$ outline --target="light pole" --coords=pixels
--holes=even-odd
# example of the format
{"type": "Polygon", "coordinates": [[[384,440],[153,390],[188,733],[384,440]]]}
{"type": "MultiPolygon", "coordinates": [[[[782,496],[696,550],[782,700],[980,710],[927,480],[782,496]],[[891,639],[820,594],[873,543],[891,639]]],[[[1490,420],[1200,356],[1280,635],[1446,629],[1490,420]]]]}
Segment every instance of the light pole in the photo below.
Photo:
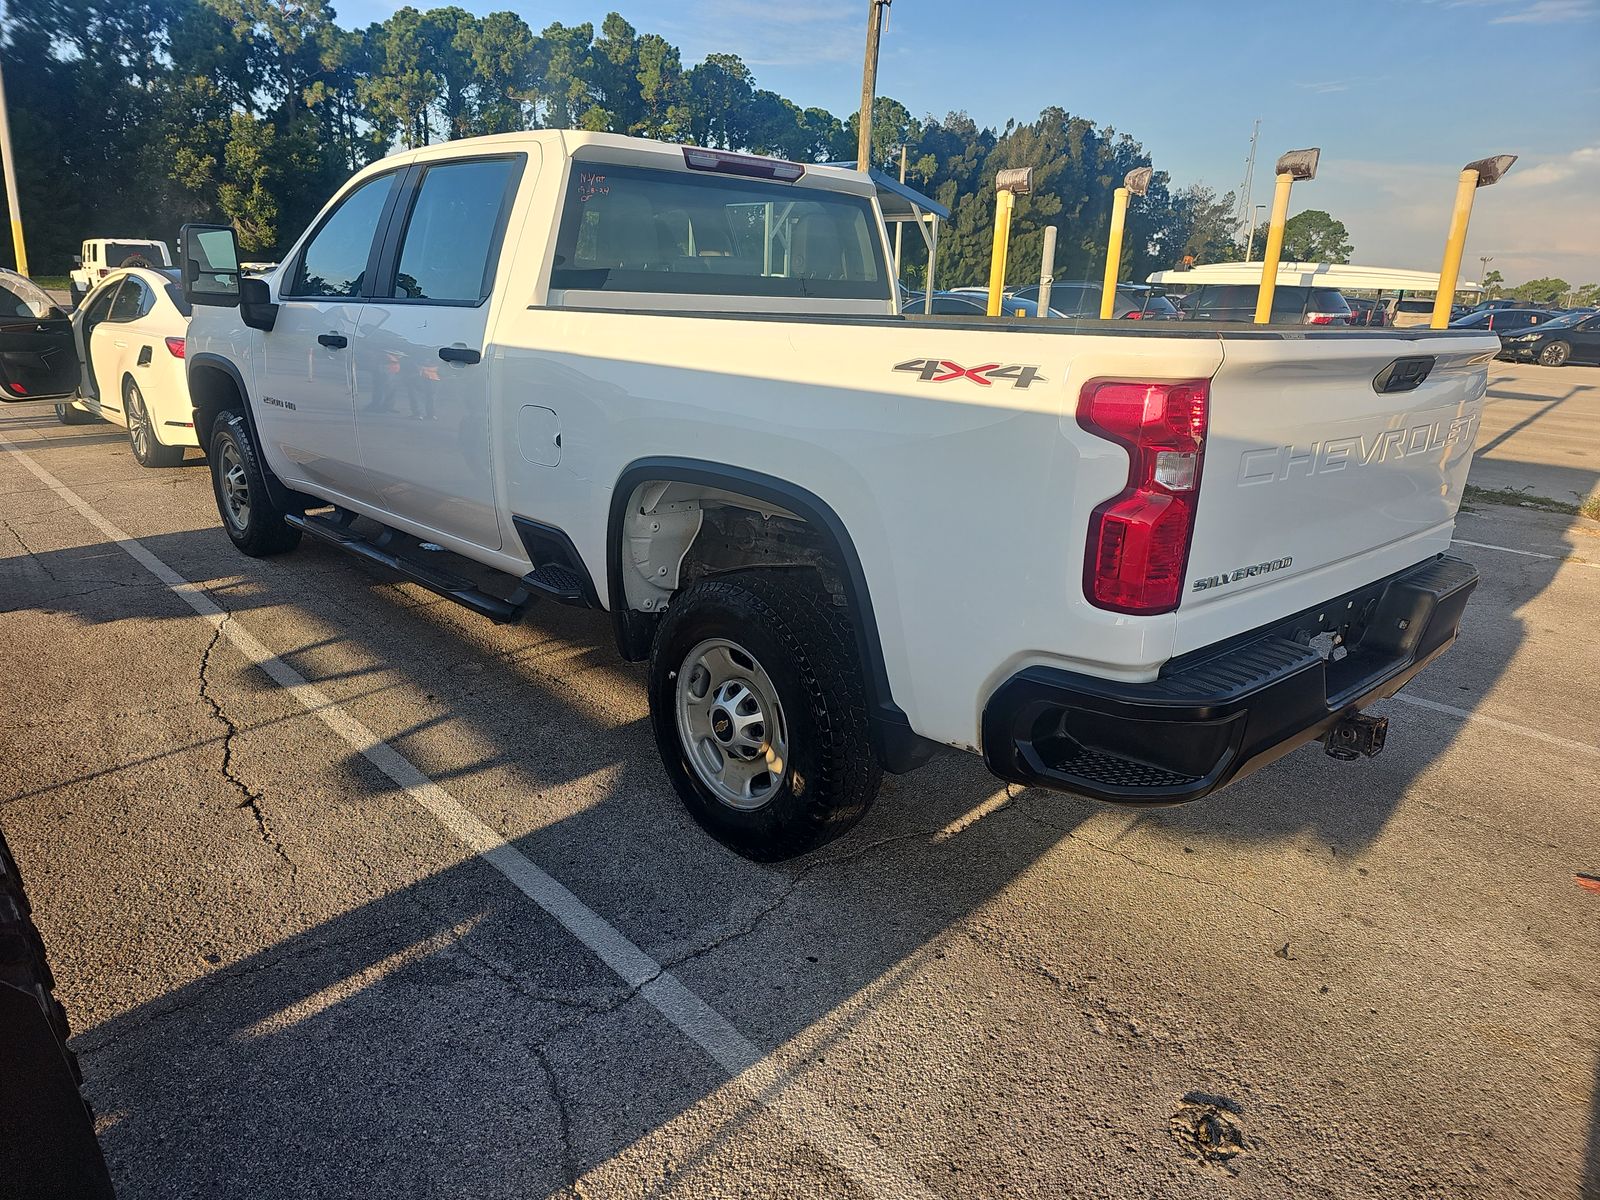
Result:
{"type": "Polygon", "coordinates": [[[1287,152],[1276,163],[1276,182],[1270,223],[1264,252],[1262,277],[1254,320],[1257,325],[1269,323],[1292,185],[1296,180],[1307,181],[1314,179],[1320,155],[1320,147],[1287,152]]]}
{"type": "Polygon", "coordinates": [[[1461,170],[1430,327],[1440,330],[1448,326],[1475,194],[1478,188],[1492,185],[1505,174],[1516,160],[1516,155],[1499,155],[1469,163],[1461,170]]]}
{"type": "Polygon", "coordinates": [[[1145,196],[1152,176],[1152,167],[1141,167],[1126,173],[1123,187],[1115,189],[1100,310],[1100,320],[1113,319],[1126,213],[1130,195],[1145,196]]]}
{"type": "Polygon", "coordinates": [[[1247,237],[1245,263],[1251,262],[1253,257],[1253,237],[1256,224],[1256,212],[1269,207],[1264,204],[1254,204],[1251,209],[1249,217],[1249,230],[1247,237]]]}
{"type": "Polygon", "coordinates": [[[858,152],[857,169],[862,172],[871,170],[871,129],[883,12],[888,8],[893,0],[869,0],[869,20],[863,74],[861,107],[858,122],[858,152]]]}
{"type": "Polygon", "coordinates": [[[1479,280],[1480,288],[1485,288],[1484,281],[1488,272],[1488,264],[1494,260],[1492,256],[1483,255],[1479,256],[1480,266],[1480,276],[1479,280]]]}

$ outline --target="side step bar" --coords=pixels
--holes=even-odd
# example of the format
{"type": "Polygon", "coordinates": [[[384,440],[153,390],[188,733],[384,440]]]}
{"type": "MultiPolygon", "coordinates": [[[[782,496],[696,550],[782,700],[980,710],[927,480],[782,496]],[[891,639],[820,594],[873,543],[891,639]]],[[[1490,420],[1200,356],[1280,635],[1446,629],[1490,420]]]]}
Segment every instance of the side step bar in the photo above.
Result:
{"type": "Polygon", "coordinates": [[[510,599],[502,599],[483,590],[469,580],[411,560],[395,552],[409,537],[389,528],[374,538],[368,538],[352,529],[354,514],[337,509],[335,518],[288,513],[284,518],[290,525],[355,556],[387,568],[432,591],[498,623],[509,624],[519,620],[533,601],[525,587],[519,586],[510,599]]]}

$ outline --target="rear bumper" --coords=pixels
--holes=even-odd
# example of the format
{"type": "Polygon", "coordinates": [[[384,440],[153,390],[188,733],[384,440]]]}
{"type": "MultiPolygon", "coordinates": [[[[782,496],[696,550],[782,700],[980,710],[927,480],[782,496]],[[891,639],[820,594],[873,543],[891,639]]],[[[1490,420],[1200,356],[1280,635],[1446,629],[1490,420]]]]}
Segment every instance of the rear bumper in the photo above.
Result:
{"type": "Polygon", "coordinates": [[[992,696],[983,715],[984,758],[991,771],[1003,779],[1113,802],[1167,804],[1196,800],[1326,732],[1347,715],[1396,692],[1454,642],[1465,605],[1479,578],[1474,566],[1442,555],[1248,635],[1172,660],[1154,682],[1124,683],[1047,667],[1030,667],[1009,678],[992,696]],[[1342,637],[1343,656],[1325,659],[1312,642],[1332,633],[1342,637]]]}

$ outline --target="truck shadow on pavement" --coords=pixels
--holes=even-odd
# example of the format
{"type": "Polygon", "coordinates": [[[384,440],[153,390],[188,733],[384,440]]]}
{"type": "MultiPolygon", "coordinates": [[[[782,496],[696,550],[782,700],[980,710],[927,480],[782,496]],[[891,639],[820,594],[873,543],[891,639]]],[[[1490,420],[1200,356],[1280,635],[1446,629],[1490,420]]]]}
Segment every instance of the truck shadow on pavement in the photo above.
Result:
{"type": "MultiPolygon", "coordinates": [[[[207,749],[180,743],[114,769],[135,773],[160,753],[205,755],[198,769],[219,770],[223,749],[268,818],[259,831],[238,816],[238,837],[256,854],[238,880],[238,903],[273,910],[285,935],[239,958],[225,945],[196,945],[196,978],[82,1032],[77,1041],[123,1196],[563,1195],[602,1163],[627,1171],[643,1194],[667,1193],[697,1162],[669,1157],[651,1138],[676,1126],[711,1159],[742,1129],[760,1134],[773,1121],[641,997],[484,862],[456,846],[391,783],[235,655],[213,651],[209,692],[230,725],[207,749]],[[390,847],[416,846],[412,877],[395,880],[390,860],[349,863],[339,849],[366,829],[390,847]],[[307,796],[269,766],[291,750],[312,771],[328,753],[329,786],[307,796]]],[[[1068,838],[1084,843],[1090,864],[1061,882],[1063,897],[1096,893],[1098,872],[1155,867],[1146,848],[1118,845],[1135,827],[1181,857],[1187,844],[1247,860],[1262,844],[1287,841],[1354,861],[1378,839],[1421,769],[1448,749],[1457,729],[1398,710],[1393,738],[1415,750],[1343,767],[1306,748],[1214,798],[1183,809],[1120,813],[1070,797],[1002,788],[974,759],[953,755],[887,783],[875,810],[848,836],[796,862],[764,867],[735,858],[697,830],[658,768],[638,670],[614,658],[605,615],[546,607],[517,629],[502,631],[316,546],[265,566],[239,557],[218,529],[140,539],[481,817],[759,1045],[831,1089],[825,1063],[847,1036],[871,1025],[870,1004],[905,989],[931,957],[1010,953],[1039,986],[1067,993],[1089,1022],[1122,1020],[1115,985],[1093,975],[1063,980],[1036,954],[998,944],[1003,892],[1068,838]]],[[[113,544],[97,545],[0,559],[0,610],[48,610],[87,624],[194,619],[188,609],[113,544]]],[[[1503,674],[1527,633],[1516,611],[1548,585],[1560,563],[1529,560],[1514,577],[1484,577],[1451,668],[1438,663],[1416,686],[1467,710],[1503,674]]],[[[1060,912],[1059,937],[1116,946],[1121,917],[1110,901],[1060,912]]],[[[1224,913],[1244,882],[1193,877],[1224,913]]],[[[1600,1131],[1590,1130],[1586,1185],[1600,1189],[1600,1131]]],[[[1109,1050],[1136,1057],[1154,1052],[1128,1037],[1109,1050]]],[[[176,792],[159,800],[181,814],[191,797],[176,792]]],[[[45,791],[101,782],[89,775],[45,791]]]]}

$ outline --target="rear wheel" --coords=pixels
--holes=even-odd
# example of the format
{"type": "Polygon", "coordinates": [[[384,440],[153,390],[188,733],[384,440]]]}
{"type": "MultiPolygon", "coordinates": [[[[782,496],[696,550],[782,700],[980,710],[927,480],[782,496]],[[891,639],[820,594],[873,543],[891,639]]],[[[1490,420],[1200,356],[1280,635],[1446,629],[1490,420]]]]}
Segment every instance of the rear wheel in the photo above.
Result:
{"type": "Polygon", "coordinates": [[[130,379],[125,382],[123,397],[130,441],[136,460],[144,467],[168,467],[181,464],[184,457],[184,448],[164,445],[160,440],[140,389],[134,380],[130,379]]]}
{"type": "Polygon", "coordinates": [[[1556,367],[1562,366],[1570,359],[1571,347],[1567,342],[1557,341],[1544,346],[1539,352],[1538,360],[1541,365],[1556,367]]]}
{"type": "Polygon", "coordinates": [[[850,621],[810,571],[749,571],[697,582],[675,598],[655,637],[649,671],[650,707],[659,751],[671,781],[695,819],[716,838],[745,857],[768,861],[797,856],[850,829],[874,800],[882,773],[871,747],[864,689],[850,621]]]}
{"type": "Polygon", "coordinates": [[[235,410],[222,413],[215,421],[208,455],[216,499],[224,528],[238,549],[255,558],[288,552],[299,544],[301,532],[284,521],[286,512],[274,504],[267,488],[264,471],[244,415],[235,410]]]}

